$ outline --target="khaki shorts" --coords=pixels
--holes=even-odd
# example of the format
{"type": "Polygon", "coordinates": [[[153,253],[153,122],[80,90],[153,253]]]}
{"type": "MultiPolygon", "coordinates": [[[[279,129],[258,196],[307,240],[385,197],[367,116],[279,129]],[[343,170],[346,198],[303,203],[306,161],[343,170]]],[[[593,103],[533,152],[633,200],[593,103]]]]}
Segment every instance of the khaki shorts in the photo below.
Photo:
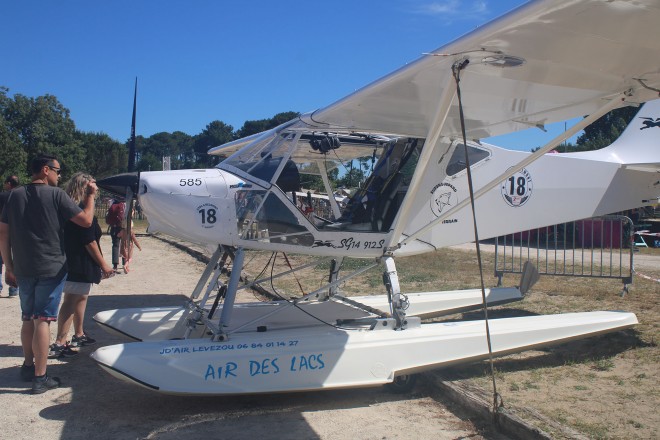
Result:
{"type": "Polygon", "coordinates": [[[89,295],[92,290],[93,283],[80,282],[66,281],[63,291],[67,294],[82,295],[89,295]]]}

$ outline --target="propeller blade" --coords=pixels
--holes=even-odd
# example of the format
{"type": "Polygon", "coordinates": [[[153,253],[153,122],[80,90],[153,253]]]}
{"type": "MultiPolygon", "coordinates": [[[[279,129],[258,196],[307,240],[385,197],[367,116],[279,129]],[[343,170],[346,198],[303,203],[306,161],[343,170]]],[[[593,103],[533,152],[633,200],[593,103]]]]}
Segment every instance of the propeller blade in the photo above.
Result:
{"type": "Polygon", "coordinates": [[[132,172],[135,170],[136,148],[136,137],[135,133],[136,125],[136,113],[137,91],[137,78],[136,76],[135,83],[134,97],[131,130],[131,134],[129,142],[128,172],[132,172]]]}

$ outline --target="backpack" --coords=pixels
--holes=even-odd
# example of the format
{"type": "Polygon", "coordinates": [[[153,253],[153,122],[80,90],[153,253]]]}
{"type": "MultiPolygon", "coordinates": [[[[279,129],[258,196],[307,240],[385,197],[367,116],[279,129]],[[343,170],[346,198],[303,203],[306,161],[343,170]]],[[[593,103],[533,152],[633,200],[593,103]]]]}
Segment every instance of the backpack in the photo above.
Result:
{"type": "Polygon", "coordinates": [[[121,203],[113,203],[108,210],[105,219],[106,224],[112,227],[116,227],[121,226],[122,221],[124,217],[124,203],[120,202],[121,203]]]}

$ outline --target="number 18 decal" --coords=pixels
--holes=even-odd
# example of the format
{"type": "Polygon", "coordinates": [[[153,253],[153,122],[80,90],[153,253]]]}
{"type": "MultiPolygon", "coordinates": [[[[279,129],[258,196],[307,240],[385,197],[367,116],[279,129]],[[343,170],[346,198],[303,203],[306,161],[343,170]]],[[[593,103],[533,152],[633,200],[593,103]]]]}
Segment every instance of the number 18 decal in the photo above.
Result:
{"type": "Polygon", "coordinates": [[[513,207],[519,207],[524,205],[531,197],[533,188],[533,182],[530,173],[524,168],[513,175],[501,184],[501,193],[506,203],[513,207]]]}
{"type": "Polygon", "coordinates": [[[197,214],[197,222],[201,227],[206,228],[213,228],[218,219],[218,207],[210,203],[206,203],[196,208],[197,214]]]}

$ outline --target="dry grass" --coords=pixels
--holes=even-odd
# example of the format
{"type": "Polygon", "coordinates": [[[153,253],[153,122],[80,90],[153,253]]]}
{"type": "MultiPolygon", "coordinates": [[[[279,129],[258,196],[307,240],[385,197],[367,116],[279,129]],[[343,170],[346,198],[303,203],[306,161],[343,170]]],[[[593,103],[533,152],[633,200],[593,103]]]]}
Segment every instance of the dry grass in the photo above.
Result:
{"type": "MultiPolygon", "coordinates": [[[[622,284],[619,280],[548,276],[543,276],[524,301],[491,309],[490,317],[600,310],[624,310],[636,313],[640,324],[633,329],[561,345],[541,351],[533,351],[500,358],[495,361],[498,390],[507,405],[533,408],[545,415],[567,425],[591,438],[657,438],[660,430],[658,371],[660,357],[657,342],[660,335],[658,321],[660,314],[660,283],[636,276],[626,297],[621,297],[622,284]]],[[[478,287],[478,275],[475,270],[474,253],[448,250],[443,250],[438,261],[444,261],[449,271],[438,272],[439,278],[451,273],[451,278],[462,287],[478,287]]],[[[478,385],[492,393],[492,387],[487,363],[479,363],[450,369],[445,372],[451,378],[478,385]]],[[[660,275],[660,262],[656,268],[645,270],[645,274],[657,279],[660,275]]],[[[515,285],[518,279],[513,275],[507,275],[504,281],[504,285],[515,285]]],[[[486,255],[484,268],[493,268],[492,255],[486,255]]],[[[660,249],[643,249],[645,255],[660,255],[660,249]]],[[[409,266],[413,269],[422,265],[425,260],[420,260],[409,266]]],[[[474,313],[463,317],[473,318],[474,313]]]]}
{"type": "MultiPolygon", "coordinates": [[[[660,336],[660,301],[660,283],[636,277],[626,297],[621,297],[622,284],[619,280],[548,276],[543,276],[523,301],[491,309],[488,315],[492,318],[507,316],[601,310],[624,310],[636,313],[640,324],[633,329],[561,345],[541,351],[533,351],[496,359],[498,391],[508,406],[529,407],[592,438],[657,438],[660,434],[658,368],[660,357],[657,342],[660,336]]],[[[476,253],[450,249],[443,249],[432,254],[396,259],[402,290],[406,292],[472,288],[480,287],[476,253]]],[[[278,293],[294,296],[319,288],[326,282],[329,264],[318,259],[318,267],[272,283],[278,293]]],[[[487,362],[445,369],[442,375],[491,391],[491,384],[487,362]]],[[[341,286],[341,294],[349,295],[384,294],[381,278],[382,267],[378,266],[368,272],[348,281],[341,286]]],[[[256,252],[248,254],[246,271],[254,276],[260,273],[265,276],[288,269],[288,265],[280,255],[269,263],[270,253],[256,252]]],[[[495,286],[497,279],[493,277],[494,257],[493,253],[483,253],[485,286],[495,286]]],[[[364,260],[345,259],[342,275],[373,262],[364,260]]],[[[294,267],[310,261],[313,257],[302,255],[289,255],[289,262],[294,267]]],[[[660,262],[656,268],[645,269],[644,274],[660,279],[660,262]]],[[[447,319],[479,319],[481,314],[473,312],[447,319]]],[[[515,285],[519,281],[516,275],[506,275],[503,285],[515,285]]],[[[660,249],[643,249],[639,255],[660,256],[660,249]]]]}

